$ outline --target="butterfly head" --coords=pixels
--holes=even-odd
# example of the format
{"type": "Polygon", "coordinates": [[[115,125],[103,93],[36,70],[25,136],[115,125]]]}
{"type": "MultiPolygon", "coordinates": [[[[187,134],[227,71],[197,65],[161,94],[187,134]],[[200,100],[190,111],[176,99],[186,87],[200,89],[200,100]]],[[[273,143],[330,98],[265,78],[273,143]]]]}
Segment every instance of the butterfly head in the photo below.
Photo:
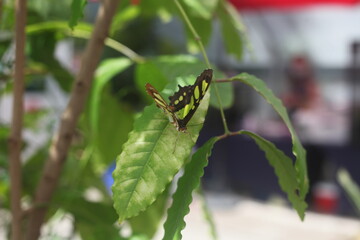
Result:
{"type": "Polygon", "coordinates": [[[187,132],[187,127],[183,127],[177,126],[177,131],[185,133],[187,132]]]}

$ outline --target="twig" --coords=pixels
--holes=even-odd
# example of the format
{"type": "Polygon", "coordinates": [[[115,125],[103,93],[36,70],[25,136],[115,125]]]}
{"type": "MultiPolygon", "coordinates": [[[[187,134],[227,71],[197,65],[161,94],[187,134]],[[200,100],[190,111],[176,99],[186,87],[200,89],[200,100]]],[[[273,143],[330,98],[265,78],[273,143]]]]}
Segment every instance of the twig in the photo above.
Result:
{"type": "Polygon", "coordinates": [[[87,45],[83,55],[82,64],[71,93],[69,102],[62,116],[59,130],[53,139],[49,152],[49,156],[47,160],[39,183],[37,187],[34,204],[36,207],[29,213],[29,222],[26,235],[28,240],[33,240],[38,239],[40,232],[40,228],[43,222],[52,196],[56,188],[71,142],[76,125],[80,115],[83,110],[89,92],[96,67],[101,56],[102,51],[111,21],[116,11],[119,0],[104,0],[98,12],[97,18],[92,36],[87,45]]]}
{"type": "MultiPolygon", "coordinates": [[[[88,39],[91,37],[92,28],[87,26],[87,24],[81,24],[82,28],[80,27],[77,29],[70,30],[66,22],[56,21],[48,21],[41,23],[37,23],[30,25],[28,25],[26,29],[28,34],[36,34],[42,31],[61,31],[68,36],[77,38],[88,39]]],[[[139,55],[129,48],[112,38],[108,37],[105,41],[105,45],[121,53],[133,61],[137,63],[142,63],[145,61],[144,57],[139,55]]]]}
{"type": "Polygon", "coordinates": [[[15,70],[14,74],[13,107],[12,118],[11,133],[8,144],[9,150],[10,169],[11,201],[12,222],[11,235],[11,240],[19,240],[23,237],[21,236],[22,222],[21,195],[21,161],[20,157],[22,141],[23,104],[24,86],[25,49],[25,42],[26,38],[25,34],[26,16],[26,0],[17,0],[15,8],[16,25],[15,26],[15,70]]]}
{"type": "Polygon", "coordinates": [[[229,79],[218,79],[214,80],[216,83],[220,83],[229,82],[233,82],[233,80],[229,79]]]}
{"type": "MultiPolygon", "coordinates": [[[[139,55],[129,48],[123,44],[109,37],[105,39],[105,44],[109,47],[110,47],[119,52],[123,54],[127,57],[133,61],[137,63],[142,63],[146,60],[141,56],[139,55]]],[[[80,38],[89,38],[91,33],[89,31],[83,30],[76,30],[76,29],[70,32],[69,31],[69,35],[80,38]]]]}

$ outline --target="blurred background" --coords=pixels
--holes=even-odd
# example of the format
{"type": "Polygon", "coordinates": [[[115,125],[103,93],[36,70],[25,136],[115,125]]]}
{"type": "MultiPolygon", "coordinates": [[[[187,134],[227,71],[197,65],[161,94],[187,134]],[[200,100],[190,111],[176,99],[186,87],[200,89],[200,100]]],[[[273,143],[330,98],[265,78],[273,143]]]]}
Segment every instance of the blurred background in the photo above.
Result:
{"type": "MultiPolygon", "coordinates": [[[[359,124],[359,83],[358,79],[359,69],[359,33],[356,23],[360,20],[359,7],[355,5],[346,5],[330,3],[319,3],[304,1],[296,1],[288,4],[281,1],[261,1],[251,2],[247,5],[245,0],[244,6],[239,2],[234,2],[238,7],[242,19],[247,28],[248,37],[251,44],[251,51],[246,54],[244,60],[239,62],[228,56],[221,47],[221,40],[215,37],[209,50],[213,61],[222,69],[230,74],[238,73],[243,71],[251,73],[266,81],[269,86],[283,101],[307,151],[309,175],[311,184],[309,199],[314,210],[342,214],[352,214],[353,210],[336,183],[337,170],[341,167],[347,168],[355,180],[360,181],[358,161],[360,157],[359,124]],[[336,207],[327,209],[319,199],[324,191],[336,195],[336,207]]],[[[207,175],[210,187],[221,183],[236,191],[248,193],[261,199],[267,199],[279,191],[276,178],[272,174],[272,168],[264,161],[257,161],[262,155],[250,140],[239,138],[237,143],[223,143],[224,148],[222,152],[215,150],[217,156],[212,156],[217,159],[224,155],[221,161],[210,161],[213,165],[213,172],[210,165],[207,175]],[[232,144],[243,147],[244,161],[239,161],[236,147],[232,144]],[[214,173],[219,169],[224,169],[223,173],[214,173]],[[259,175],[252,174],[257,168],[259,175]]],[[[274,141],[286,152],[291,153],[290,139],[287,131],[270,106],[253,92],[248,90],[244,85],[235,86],[237,93],[234,107],[227,111],[232,118],[233,129],[242,128],[252,130],[274,141]]],[[[209,128],[213,129],[220,125],[220,119],[209,128]]]]}
{"type": "MultiPolygon", "coordinates": [[[[245,71],[262,79],[284,103],[303,144],[307,151],[310,191],[308,197],[309,210],[308,219],[302,226],[293,211],[278,207],[287,204],[285,195],[281,190],[273,170],[264,155],[250,139],[242,136],[233,137],[218,143],[211,157],[203,179],[205,194],[219,226],[220,239],[287,239],[290,233],[293,239],[359,239],[360,225],[356,208],[339,182],[340,170],[345,168],[356,184],[360,183],[360,3],[355,0],[295,0],[291,1],[271,0],[231,0],[244,27],[241,37],[243,53],[241,59],[227,52],[221,32],[221,24],[215,17],[211,25],[212,31],[206,49],[212,64],[230,77],[245,71]],[[258,225],[264,226],[260,235],[258,225]],[[320,231],[322,226],[328,231],[320,231]]],[[[86,40],[61,36],[55,31],[45,31],[40,35],[28,35],[28,54],[31,67],[25,96],[26,128],[23,135],[26,143],[22,154],[24,161],[40,162],[26,169],[32,174],[41,163],[39,156],[46,156],[45,149],[58,123],[59,116],[67,103],[72,77],[78,70],[82,53],[86,40]]],[[[188,43],[182,22],[177,18],[147,16],[127,17],[134,13],[129,10],[113,33],[114,38],[140,55],[145,56],[184,54],[192,50],[188,43]]],[[[231,130],[246,129],[257,133],[272,141],[290,157],[292,144],[287,128],[269,105],[259,95],[243,84],[235,83],[233,87],[234,103],[225,111],[231,130]]],[[[14,49],[10,27],[13,20],[11,0],[2,3],[2,19],[0,35],[1,65],[0,126],[3,143],[10,123],[12,99],[8,89],[8,77],[14,57],[14,49]]],[[[124,142],[133,122],[133,114],[151,102],[145,98],[133,81],[134,67],[112,78],[109,91],[127,114],[121,123],[123,139],[118,142],[124,142]]],[[[72,2],[46,3],[34,0],[29,2],[29,18],[30,24],[69,18],[69,13],[62,10],[72,2]]],[[[198,147],[212,136],[221,134],[223,130],[219,110],[210,108],[198,143],[198,147]]],[[[198,203],[195,199],[189,218],[196,224],[185,229],[185,239],[202,239],[205,227],[194,227],[199,220],[198,203]]],[[[92,169],[93,173],[101,176],[105,187],[109,188],[111,184],[112,161],[119,152],[115,152],[108,161],[102,162],[92,169]]],[[[6,207],[8,179],[6,171],[6,144],[1,145],[1,201],[6,207]]],[[[88,1],[84,13],[84,20],[92,24],[99,5],[98,1],[88,1]]],[[[103,59],[120,56],[113,50],[106,47],[103,59]]],[[[37,176],[28,183],[30,190],[34,188],[37,176]]],[[[93,191],[90,195],[96,198],[97,191],[93,191]]],[[[87,124],[78,134],[84,134],[87,124]]],[[[71,157],[76,158],[76,150],[71,157]]],[[[64,223],[63,228],[71,228],[64,223]]],[[[50,230],[56,231],[54,225],[50,230]]],[[[3,215],[8,216],[5,210],[3,215]]]]}

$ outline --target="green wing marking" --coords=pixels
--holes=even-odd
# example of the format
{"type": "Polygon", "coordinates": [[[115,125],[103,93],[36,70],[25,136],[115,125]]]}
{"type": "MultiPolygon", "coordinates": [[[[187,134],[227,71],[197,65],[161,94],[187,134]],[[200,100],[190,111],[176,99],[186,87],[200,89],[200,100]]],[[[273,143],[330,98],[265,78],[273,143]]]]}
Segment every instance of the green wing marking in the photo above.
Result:
{"type": "Polygon", "coordinates": [[[169,97],[170,102],[168,105],[159,93],[151,84],[147,83],[145,87],[147,92],[154,100],[157,106],[163,110],[165,114],[169,117],[170,122],[174,124],[178,131],[185,132],[187,128],[186,126],[196,111],[201,101],[205,95],[210,85],[212,79],[213,71],[212,69],[206,69],[199,75],[193,85],[183,86],[183,87],[179,85],[179,90],[169,97]]]}
{"type": "MultiPolygon", "coordinates": [[[[201,101],[205,95],[210,85],[212,79],[213,71],[212,69],[205,69],[197,78],[195,82],[191,87],[192,87],[191,91],[189,91],[190,95],[186,100],[185,105],[184,109],[183,107],[182,115],[178,120],[179,129],[185,129],[186,131],[186,126],[196,111],[201,101]]],[[[176,109],[176,106],[175,106],[173,101],[171,101],[169,105],[175,109],[176,109]]]]}
{"type": "Polygon", "coordinates": [[[189,101],[190,101],[193,89],[193,85],[190,85],[182,87],[183,86],[178,85],[179,89],[177,92],[175,92],[173,96],[169,96],[170,103],[169,105],[173,107],[174,107],[174,112],[176,112],[184,108],[189,101]]]}

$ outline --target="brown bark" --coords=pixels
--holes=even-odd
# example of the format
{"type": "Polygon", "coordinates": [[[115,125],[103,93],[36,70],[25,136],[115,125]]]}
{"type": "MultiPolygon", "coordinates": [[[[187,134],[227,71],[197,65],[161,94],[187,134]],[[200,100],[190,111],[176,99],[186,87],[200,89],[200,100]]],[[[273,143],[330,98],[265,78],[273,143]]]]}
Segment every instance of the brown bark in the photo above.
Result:
{"type": "Polygon", "coordinates": [[[26,236],[26,240],[34,240],[38,238],[40,234],[40,229],[43,222],[52,196],[56,188],[67,154],[76,125],[80,115],[83,110],[91,85],[94,73],[102,52],[104,41],[107,36],[111,21],[116,11],[119,0],[104,0],[98,12],[94,30],[84,52],[80,69],[71,93],[69,102],[62,116],[59,130],[54,137],[50,149],[48,158],[44,167],[42,176],[37,187],[33,209],[30,213],[26,236]]]}
{"type": "Polygon", "coordinates": [[[15,51],[15,68],[14,77],[13,100],[12,123],[11,128],[11,132],[8,144],[9,150],[10,186],[11,210],[12,214],[11,237],[12,240],[20,240],[21,238],[22,219],[21,198],[21,157],[20,159],[22,140],[23,104],[24,86],[25,49],[25,42],[26,38],[25,36],[26,14],[26,0],[17,0],[15,8],[15,51]]]}

